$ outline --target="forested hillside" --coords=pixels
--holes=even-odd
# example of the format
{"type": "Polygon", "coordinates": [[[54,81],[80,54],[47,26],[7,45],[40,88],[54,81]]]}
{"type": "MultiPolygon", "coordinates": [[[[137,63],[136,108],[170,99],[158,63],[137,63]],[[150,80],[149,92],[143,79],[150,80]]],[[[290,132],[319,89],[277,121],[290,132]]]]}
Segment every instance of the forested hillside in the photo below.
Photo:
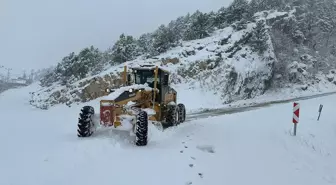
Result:
{"type": "Polygon", "coordinates": [[[166,25],[162,25],[151,33],[144,33],[138,39],[130,35],[121,34],[118,41],[109,49],[102,51],[92,46],[85,48],[77,54],[72,52],[67,56],[49,73],[42,78],[41,85],[46,88],[57,85],[68,86],[78,81],[101,73],[127,61],[137,62],[160,60],[166,59],[167,55],[178,50],[176,58],[183,61],[178,71],[179,80],[195,79],[203,79],[200,84],[204,88],[210,88],[222,94],[225,103],[240,99],[252,98],[263,93],[269,89],[283,88],[290,87],[294,84],[298,84],[302,90],[306,90],[311,85],[317,84],[326,79],[331,83],[335,83],[336,49],[336,2],[332,0],[250,0],[234,0],[230,6],[220,8],[219,10],[205,13],[199,11],[179,17],[166,25]],[[239,69],[239,61],[245,61],[244,65],[251,70],[239,69]],[[211,53],[206,57],[202,57],[197,53],[204,50],[211,53]],[[199,75],[188,75],[191,71],[195,72],[195,64],[199,75]],[[210,67],[200,67],[200,63],[206,63],[210,67]],[[214,40],[215,44],[206,41],[204,40],[214,40]],[[198,56],[195,60],[189,57],[198,56]],[[222,80],[217,80],[220,75],[222,80]]]}

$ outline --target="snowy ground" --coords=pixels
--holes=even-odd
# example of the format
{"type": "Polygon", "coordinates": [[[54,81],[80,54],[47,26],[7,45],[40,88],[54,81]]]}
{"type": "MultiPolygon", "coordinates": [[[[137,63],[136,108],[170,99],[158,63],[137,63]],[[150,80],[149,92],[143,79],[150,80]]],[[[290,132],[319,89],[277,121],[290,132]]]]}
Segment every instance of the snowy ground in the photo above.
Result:
{"type": "MultiPolygon", "coordinates": [[[[161,132],[151,129],[150,134],[150,141],[147,147],[137,147],[131,144],[131,138],[124,134],[112,132],[105,130],[100,131],[91,139],[78,139],[76,135],[77,118],[80,106],[68,108],[64,106],[57,106],[45,112],[28,106],[30,88],[35,88],[31,86],[24,88],[10,90],[0,94],[0,110],[2,118],[2,132],[0,136],[0,185],[94,185],[109,185],[113,184],[122,185],[144,184],[151,185],[183,185],[187,184],[212,185],[220,185],[224,184],[237,185],[255,184],[262,185],[313,185],[336,184],[336,115],[335,108],[336,96],[332,95],[311,100],[301,101],[301,118],[298,128],[298,134],[295,138],[292,134],[292,103],[288,103],[251,111],[196,120],[184,124],[178,127],[161,132]],[[320,121],[316,121],[319,103],[325,105],[320,121]]],[[[206,103],[216,103],[207,96],[197,104],[192,96],[184,94],[182,98],[190,105],[201,108],[206,103]]]]}

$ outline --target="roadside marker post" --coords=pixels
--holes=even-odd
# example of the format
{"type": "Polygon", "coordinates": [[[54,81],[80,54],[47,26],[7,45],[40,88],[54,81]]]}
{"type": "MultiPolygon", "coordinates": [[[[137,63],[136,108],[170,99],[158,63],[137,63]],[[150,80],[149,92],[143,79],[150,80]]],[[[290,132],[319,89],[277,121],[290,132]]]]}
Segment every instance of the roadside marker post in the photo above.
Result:
{"type": "Polygon", "coordinates": [[[323,106],[324,105],[320,104],[318,112],[319,112],[319,113],[317,121],[319,121],[322,110],[323,108],[323,106]]]}
{"type": "Polygon", "coordinates": [[[297,125],[299,122],[300,105],[300,104],[295,102],[294,101],[293,108],[293,116],[294,132],[294,136],[296,136],[297,129],[297,125]]]}

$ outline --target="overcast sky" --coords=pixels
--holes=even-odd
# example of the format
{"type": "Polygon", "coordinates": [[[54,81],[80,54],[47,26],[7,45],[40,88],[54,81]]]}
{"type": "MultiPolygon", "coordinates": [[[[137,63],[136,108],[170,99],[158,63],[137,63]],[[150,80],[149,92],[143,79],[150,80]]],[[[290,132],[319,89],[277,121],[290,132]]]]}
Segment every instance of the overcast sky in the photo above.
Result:
{"type": "Polygon", "coordinates": [[[149,32],[155,30],[161,23],[165,24],[179,16],[184,15],[189,12],[191,13],[198,9],[204,12],[213,10],[217,10],[222,6],[226,6],[233,0],[53,0],[0,0],[0,65],[13,68],[16,71],[28,70],[36,68],[48,67],[55,64],[60,61],[62,57],[73,51],[77,52],[84,47],[93,45],[103,50],[112,45],[119,35],[123,32],[137,36],[145,32],[149,32]]]}

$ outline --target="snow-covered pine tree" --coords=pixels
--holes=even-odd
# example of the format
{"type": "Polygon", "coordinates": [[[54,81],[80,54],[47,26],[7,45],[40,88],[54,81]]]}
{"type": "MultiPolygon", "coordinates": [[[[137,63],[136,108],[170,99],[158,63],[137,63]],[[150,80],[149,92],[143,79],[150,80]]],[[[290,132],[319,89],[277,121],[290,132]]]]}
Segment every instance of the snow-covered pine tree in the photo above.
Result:
{"type": "Polygon", "coordinates": [[[334,35],[336,26],[334,21],[336,17],[336,5],[335,1],[325,0],[321,1],[315,0],[311,0],[301,1],[297,0],[293,2],[292,6],[295,6],[296,10],[295,16],[297,20],[299,29],[305,35],[305,40],[304,44],[310,48],[317,51],[323,52],[328,51],[331,45],[329,41],[333,39],[332,36],[334,35]]]}
{"type": "Polygon", "coordinates": [[[118,41],[116,42],[112,48],[113,52],[113,62],[117,63],[119,64],[127,61],[132,60],[139,54],[137,53],[136,52],[137,48],[136,41],[132,36],[125,36],[125,34],[121,34],[118,41]]]}
{"type": "Polygon", "coordinates": [[[168,24],[168,28],[172,31],[175,38],[174,39],[177,43],[184,38],[183,37],[183,36],[188,27],[187,25],[190,17],[189,14],[186,16],[181,16],[176,19],[177,20],[172,21],[168,24]]]}
{"type": "Polygon", "coordinates": [[[113,63],[113,50],[110,46],[109,48],[102,52],[102,59],[104,62],[104,64],[109,64],[113,65],[116,63],[113,63]]]}
{"type": "Polygon", "coordinates": [[[148,54],[153,53],[153,37],[151,33],[144,33],[146,34],[142,34],[137,41],[138,51],[141,54],[148,54]]]}
{"type": "Polygon", "coordinates": [[[168,51],[167,50],[170,48],[176,45],[176,40],[174,40],[174,32],[164,25],[161,25],[153,34],[153,47],[154,49],[153,53],[150,54],[155,55],[168,51]]]}
{"type": "Polygon", "coordinates": [[[252,36],[249,42],[249,43],[252,48],[252,50],[257,52],[260,54],[262,54],[265,50],[266,52],[267,47],[267,43],[268,37],[267,33],[265,20],[259,20],[256,24],[256,26],[253,31],[252,34],[252,36]]]}
{"type": "Polygon", "coordinates": [[[103,60],[102,59],[102,54],[99,50],[99,49],[92,46],[88,47],[90,48],[84,48],[78,55],[79,59],[78,64],[83,69],[85,69],[86,70],[82,72],[84,73],[80,75],[79,78],[83,78],[91,72],[93,73],[91,74],[97,74],[102,71],[105,64],[103,60]]]}
{"type": "Polygon", "coordinates": [[[319,8],[317,11],[318,23],[317,22],[319,29],[318,39],[320,40],[319,45],[320,50],[327,51],[325,50],[330,50],[333,44],[332,44],[334,40],[333,40],[336,34],[336,2],[332,0],[324,0],[323,2],[318,4],[319,8]]]}
{"type": "Polygon", "coordinates": [[[226,19],[227,9],[225,7],[221,7],[216,14],[214,19],[213,22],[214,27],[219,28],[217,29],[221,29],[225,27],[226,27],[226,19]]]}
{"type": "Polygon", "coordinates": [[[207,12],[208,22],[209,27],[211,30],[211,32],[218,28],[215,27],[215,23],[217,15],[217,13],[213,11],[212,11],[208,13],[207,12]]]}
{"type": "Polygon", "coordinates": [[[247,0],[234,0],[230,6],[228,8],[226,12],[226,22],[230,24],[234,23],[235,21],[239,21],[243,18],[247,18],[248,14],[249,6],[249,4],[247,0]]]}
{"type": "Polygon", "coordinates": [[[67,81],[67,78],[71,76],[71,75],[75,73],[75,71],[73,71],[73,67],[75,63],[79,60],[77,55],[73,52],[72,51],[69,55],[63,58],[61,63],[56,67],[56,74],[60,74],[57,76],[64,80],[62,81],[67,81]]]}
{"type": "Polygon", "coordinates": [[[261,0],[251,0],[249,3],[249,15],[247,15],[251,18],[252,18],[254,14],[260,11],[261,11],[260,4],[261,0]]]}
{"type": "Polygon", "coordinates": [[[191,17],[190,22],[186,31],[184,34],[183,40],[190,40],[201,39],[209,36],[210,34],[213,30],[213,23],[211,18],[210,20],[210,15],[201,12],[197,10],[191,17]]]}

